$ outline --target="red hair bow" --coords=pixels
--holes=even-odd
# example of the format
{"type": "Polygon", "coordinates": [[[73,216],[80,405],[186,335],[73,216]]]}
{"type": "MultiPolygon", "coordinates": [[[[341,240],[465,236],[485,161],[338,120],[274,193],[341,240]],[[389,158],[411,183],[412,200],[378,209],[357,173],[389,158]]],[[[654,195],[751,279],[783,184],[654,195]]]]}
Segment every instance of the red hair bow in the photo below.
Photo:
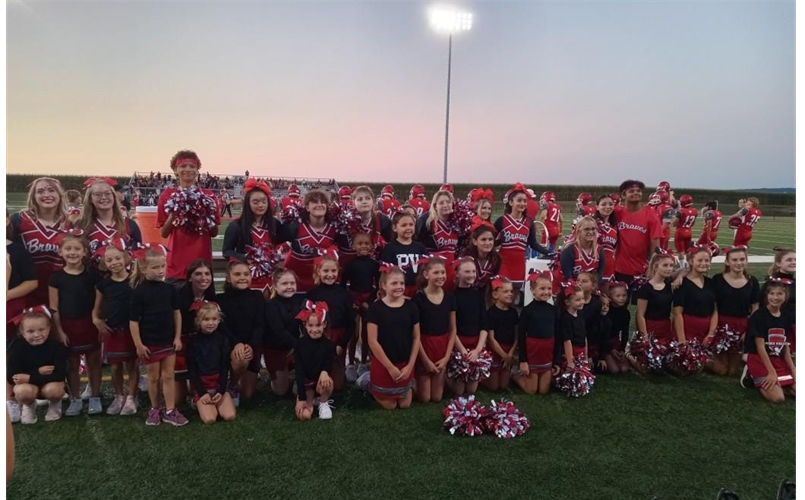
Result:
{"type": "Polygon", "coordinates": [[[619,287],[623,287],[624,288],[628,291],[629,287],[627,283],[623,281],[613,281],[609,283],[610,289],[619,287]]]}
{"type": "Polygon", "coordinates": [[[453,270],[456,271],[460,266],[462,264],[469,261],[475,263],[475,259],[471,256],[465,256],[455,260],[452,264],[453,270]]]}
{"type": "Polygon", "coordinates": [[[323,301],[315,302],[315,303],[310,300],[306,300],[304,308],[297,314],[296,318],[304,322],[305,322],[309,319],[311,315],[315,315],[321,324],[326,320],[328,310],[329,310],[327,303],[323,301]]]}
{"type": "Polygon", "coordinates": [[[33,307],[23,309],[21,313],[14,317],[9,320],[15,325],[19,325],[25,315],[35,312],[41,313],[52,319],[51,311],[44,305],[38,305],[33,307]]]}
{"type": "Polygon", "coordinates": [[[109,177],[90,177],[82,184],[86,187],[90,187],[93,184],[99,182],[103,182],[108,184],[112,187],[119,185],[113,178],[109,177]]]}
{"type": "Polygon", "coordinates": [[[722,249],[722,253],[726,255],[734,251],[742,251],[746,252],[749,248],[745,245],[739,245],[731,247],[727,246],[722,249]]]}
{"type": "Polygon", "coordinates": [[[137,260],[145,260],[147,250],[152,250],[160,255],[167,256],[168,250],[164,245],[160,244],[153,244],[147,243],[142,245],[136,250],[131,253],[133,258],[137,260]]]}
{"type": "Polygon", "coordinates": [[[527,281],[531,282],[535,282],[540,279],[544,279],[552,281],[553,276],[550,271],[540,271],[529,274],[527,281]]]}
{"type": "Polygon", "coordinates": [[[194,312],[200,310],[201,307],[205,304],[213,304],[220,313],[220,307],[218,303],[213,301],[201,300],[197,300],[191,305],[189,310],[194,312]]]}
{"type": "Polygon", "coordinates": [[[711,253],[710,248],[706,245],[694,245],[687,250],[687,254],[692,256],[700,252],[705,252],[709,254],[707,255],[711,255],[711,253]]]}
{"type": "Polygon", "coordinates": [[[473,205],[482,199],[486,199],[491,202],[495,201],[494,200],[494,194],[491,189],[475,188],[470,193],[469,197],[470,201],[473,205]]]}
{"type": "Polygon", "coordinates": [[[791,280],[786,278],[774,277],[770,277],[769,276],[768,281],[776,283],[780,283],[786,285],[793,285],[794,282],[791,280]]]}
{"type": "Polygon", "coordinates": [[[423,255],[418,258],[417,263],[416,261],[417,266],[427,266],[433,258],[434,259],[438,258],[438,257],[432,254],[427,254],[429,255],[423,255]]]}
{"type": "Polygon", "coordinates": [[[658,247],[655,248],[655,254],[660,256],[673,257],[673,255],[669,252],[658,246],[658,247]]]}
{"type": "Polygon", "coordinates": [[[244,186],[244,193],[248,193],[256,189],[258,189],[265,193],[269,197],[271,197],[271,190],[269,186],[263,181],[259,181],[253,178],[246,179],[244,186]]]}
{"type": "Polygon", "coordinates": [[[490,284],[491,290],[495,290],[502,287],[503,286],[503,282],[502,278],[498,275],[494,275],[490,280],[490,284]]]}
{"type": "Polygon", "coordinates": [[[379,267],[379,272],[383,274],[384,273],[389,273],[396,269],[399,269],[398,266],[393,265],[388,263],[381,263],[379,267]]]}
{"type": "Polygon", "coordinates": [[[512,188],[509,192],[514,192],[518,191],[527,192],[527,188],[521,183],[517,182],[512,188]]]}
{"type": "Polygon", "coordinates": [[[323,261],[326,256],[338,262],[339,256],[336,250],[332,247],[325,250],[320,252],[319,256],[314,259],[314,265],[319,266],[323,261]]]}
{"type": "Polygon", "coordinates": [[[94,253],[94,257],[104,258],[106,251],[110,246],[116,248],[122,252],[126,253],[127,252],[125,239],[121,238],[115,238],[100,243],[99,247],[98,247],[94,253]]]}
{"type": "Polygon", "coordinates": [[[578,286],[576,281],[571,279],[571,280],[563,282],[561,284],[562,291],[564,296],[567,297],[574,295],[577,291],[574,289],[578,286]]]}

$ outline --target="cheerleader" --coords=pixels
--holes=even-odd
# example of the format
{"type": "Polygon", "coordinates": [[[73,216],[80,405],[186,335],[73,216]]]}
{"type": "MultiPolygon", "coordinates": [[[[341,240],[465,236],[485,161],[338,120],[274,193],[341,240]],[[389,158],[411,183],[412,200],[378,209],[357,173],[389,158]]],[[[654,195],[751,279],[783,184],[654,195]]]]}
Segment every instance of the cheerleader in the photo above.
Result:
{"type": "Polygon", "coordinates": [[[91,392],[88,414],[93,415],[102,412],[100,388],[102,369],[100,347],[100,335],[92,320],[92,312],[95,301],[95,286],[99,279],[98,275],[84,265],[88,252],[87,242],[78,230],[74,230],[62,236],[59,253],[65,263],[63,269],[51,275],[49,284],[50,308],[53,312],[53,322],[59,336],[68,348],[68,386],[72,398],[66,416],[78,416],[83,408],[83,402],[79,396],[80,377],[79,372],[81,354],[85,354],[91,392]]]}
{"type": "Polygon", "coordinates": [[[556,202],[555,194],[551,191],[544,191],[540,198],[540,213],[539,220],[547,227],[549,242],[549,250],[552,254],[556,248],[556,244],[563,230],[563,218],[561,205],[556,202]]]}
{"type": "Polygon", "coordinates": [[[430,204],[426,199],[424,187],[416,183],[410,190],[408,204],[414,208],[416,212],[416,217],[420,217],[429,212],[430,208],[430,204]]]}
{"type": "Polygon", "coordinates": [[[609,310],[607,314],[607,328],[609,332],[609,350],[604,359],[610,374],[625,373],[629,371],[629,363],[625,354],[625,345],[629,339],[631,316],[628,306],[628,286],[622,282],[611,282],[608,289],[609,305],[609,310]]]}
{"type": "Polygon", "coordinates": [[[264,182],[249,178],[243,186],[244,196],[241,213],[238,219],[231,221],[225,232],[222,253],[225,258],[234,257],[244,259],[248,262],[252,275],[251,289],[263,291],[270,285],[270,276],[267,270],[262,269],[261,263],[253,260],[258,254],[262,253],[261,259],[271,259],[276,241],[279,223],[273,216],[273,209],[271,205],[271,188],[264,182]]]}
{"type": "Polygon", "coordinates": [[[406,298],[413,298],[418,289],[416,284],[417,274],[417,262],[419,258],[427,253],[425,247],[422,243],[413,240],[416,223],[416,218],[410,214],[404,213],[396,213],[392,219],[392,227],[396,237],[383,247],[380,256],[381,261],[400,268],[405,272],[406,286],[406,298]]]}
{"type": "Polygon", "coordinates": [[[273,286],[271,296],[265,307],[265,325],[267,329],[264,338],[263,350],[266,368],[270,375],[272,392],[278,396],[284,396],[290,388],[290,363],[293,358],[293,351],[300,336],[299,324],[296,317],[305,304],[305,296],[297,294],[297,278],[293,271],[283,268],[277,268],[272,275],[273,286]]]}
{"type": "Polygon", "coordinates": [[[693,247],[688,253],[690,261],[690,270],[680,286],[673,294],[674,314],[673,324],[678,342],[683,344],[694,338],[701,342],[708,336],[713,336],[718,323],[718,312],[716,306],[716,295],[712,279],[706,276],[711,264],[711,256],[708,247],[693,247]]]}
{"type": "Polygon", "coordinates": [[[331,399],[329,399],[334,389],[334,382],[330,374],[330,370],[335,363],[336,353],[336,346],[326,335],[329,323],[328,305],[324,302],[314,303],[308,300],[305,305],[296,316],[302,323],[305,334],[296,342],[295,357],[296,382],[297,386],[297,401],[295,407],[295,414],[300,421],[311,420],[316,397],[319,397],[318,415],[321,420],[332,419],[331,399]]]}
{"type": "Polygon", "coordinates": [[[765,283],[762,295],[763,305],[749,319],[744,347],[747,357],[747,367],[755,385],[766,399],[775,403],[782,403],[786,399],[782,387],[790,387],[791,394],[795,396],[796,386],[796,376],[795,367],[787,341],[792,328],[792,318],[783,311],[788,295],[788,283],[779,278],[772,278],[765,283]]]}
{"type": "MultiPolygon", "coordinates": [[[[456,312],[456,326],[457,334],[454,349],[467,357],[471,366],[485,349],[489,326],[484,293],[473,286],[477,277],[476,265],[471,257],[463,257],[455,262],[455,269],[457,285],[455,290],[456,312]]],[[[476,393],[478,386],[478,381],[465,382],[448,378],[447,384],[451,391],[458,396],[476,393]]]]}
{"type": "Polygon", "coordinates": [[[214,424],[219,416],[225,421],[233,421],[236,417],[236,410],[231,395],[227,392],[231,347],[227,336],[221,332],[221,312],[218,304],[211,302],[197,302],[192,306],[195,312],[195,325],[196,333],[190,337],[190,341],[187,347],[187,359],[189,378],[195,394],[194,399],[199,416],[205,424],[214,424]]]}
{"type": "Polygon", "coordinates": [[[294,221],[282,224],[279,241],[287,241],[291,243],[291,250],[285,260],[285,267],[293,271],[298,278],[297,287],[297,293],[308,292],[313,286],[313,273],[314,261],[319,254],[334,245],[336,235],[334,227],[330,224],[328,208],[329,199],[326,193],[320,190],[310,190],[305,196],[302,206],[304,210],[301,222],[294,221]]]}
{"type": "Polygon", "coordinates": [[[386,265],[381,271],[379,300],[372,304],[367,314],[367,335],[372,354],[369,391],[384,409],[408,408],[412,403],[414,367],[420,348],[419,311],[414,302],[404,299],[405,284],[404,273],[398,268],[386,265]]]}
{"type": "Polygon", "coordinates": [[[487,189],[477,188],[470,192],[470,198],[469,200],[473,207],[473,211],[475,214],[473,217],[473,226],[487,225],[492,228],[494,227],[490,219],[493,207],[492,203],[494,198],[491,190],[487,189]]]}
{"type": "Polygon", "coordinates": [[[164,281],[167,266],[164,246],[159,245],[132,252],[135,259],[131,280],[132,289],[129,313],[129,326],[138,356],[147,369],[148,393],[151,405],[145,425],[155,426],[162,422],[176,426],[184,426],[189,422],[175,407],[175,393],[174,378],[175,352],[181,349],[182,316],[179,307],[178,290],[164,281]],[[161,378],[165,409],[161,410],[159,406],[159,382],[161,378]]]}
{"type": "Polygon", "coordinates": [[[511,369],[515,364],[515,354],[517,346],[517,326],[519,319],[517,311],[514,307],[514,289],[510,281],[504,278],[496,278],[491,281],[490,286],[492,305],[487,311],[488,321],[488,341],[493,359],[490,377],[483,381],[484,386],[492,391],[504,390],[509,387],[511,369]]]}
{"type": "Polygon", "coordinates": [[[524,307],[519,319],[518,330],[519,376],[515,375],[515,381],[526,394],[548,394],[553,376],[559,373],[561,337],[557,343],[559,311],[550,301],[552,297],[553,283],[549,272],[530,274],[528,280],[533,299],[528,305],[524,307]]]}
{"type": "Polygon", "coordinates": [[[476,278],[475,286],[482,289],[488,285],[492,277],[499,274],[502,264],[502,260],[499,253],[495,248],[495,236],[494,229],[486,225],[475,225],[470,233],[470,237],[466,252],[468,256],[472,257],[476,265],[476,278]]]}
{"type": "Polygon", "coordinates": [[[449,291],[455,287],[453,264],[456,254],[459,237],[458,232],[449,224],[453,210],[454,199],[452,193],[446,190],[439,190],[433,197],[429,212],[421,216],[417,222],[417,231],[419,239],[430,253],[444,260],[447,271],[445,286],[449,291]]]}
{"type": "Polygon", "coordinates": [[[774,261],[769,270],[769,277],[785,279],[784,283],[789,283],[788,286],[789,297],[784,306],[784,311],[788,313],[793,319],[793,324],[791,334],[789,340],[789,345],[792,355],[795,356],[796,350],[796,309],[795,305],[796,293],[795,281],[796,265],[796,254],[795,250],[778,247],[773,248],[775,254],[774,261]]]}
{"type": "Polygon", "coordinates": [[[583,272],[593,273],[599,280],[604,269],[606,259],[602,257],[598,242],[599,238],[599,226],[594,217],[585,216],[576,223],[576,230],[561,252],[560,259],[561,268],[564,280],[575,280],[583,272]]]}
{"type": "Polygon", "coordinates": [[[103,336],[103,349],[104,357],[111,366],[112,381],[115,392],[115,398],[107,410],[108,415],[134,415],[137,410],[137,392],[140,375],[136,349],[129,328],[129,306],[131,293],[129,267],[132,262],[122,237],[102,244],[97,252],[101,258],[99,269],[110,274],[95,285],[95,301],[92,313],[92,320],[99,333],[103,336]],[[128,376],[128,397],[124,391],[124,368],[128,376]]]}
{"type": "Polygon", "coordinates": [[[354,301],[348,290],[336,281],[339,273],[338,262],[338,256],[334,249],[315,259],[313,280],[316,286],[307,293],[307,299],[314,302],[326,302],[328,306],[328,328],[325,333],[336,345],[336,360],[331,372],[336,391],[343,387],[345,380],[345,360],[347,348],[355,329],[355,321],[353,305],[354,301]]]}
{"type": "MultiPolygon", "coordinates": [[[[742,340],[745,335],[749,316],[758,309],[760,297],[760,286],[757,279],[749,275],[746,270],[748,261],[746,247],[735,247],[728,250],[725,255],[724,271],[713,278],[712,282],[715,292],[718,319],[717,328],[722,329],[728,329],[739,334],[742,340]]],[[[737,375],[741,358],[739,350],[740,346],[736,345],[732,350],[715,355],[708,365],[709,369],[718,375],[733,377],[737,375]]],[[[715,338],[715,333],[711,333],[704,341],[705,346],[711,344],[715,338]]]]}
{"type": "MultiPolygon", "coordinates": [[[[7,255],[6,262],[8,271],[6,275],[7,282],[6,303],[7,335],[7,346],[17,334],[18,326],[12,323],[11,319],[21,313],[27,303],[27,297],[37,290],[38,284],[36,270],[31,256],[23,244],[15,240],[14,231],[7,211],[7,255]]],[[[7,395],[11,396],[11,391],[7,391],[7,395]]]]}
{"type": "Polygon", "coordinates": [[[12,320],[18,324],[21,338],[11,343],[7,353],[7,383],[16,401],[23,405],[21,417],[18,407],[16,412],[9,411],[9,419],[13,422],[21,421],[24,425],[37,423],[36,406],[37,397],[48,400],[48,410],[44,420],[53,421],[60,419],[62,414],[62,401],[64,394],[64,380],[66,375],[67,357],[64,344],[51,335],[51,314],[44,305],[28,309],[12,320]]]}
{"type": "MultiPolygon", "coordinates": [[[[636,326],[638,331],[646,337],[653,335],[661,344],[668,345],[675,337],[672,328],[671,316],[673,305],[673,290],[670,281],[674,270],[675,260],[673,255],[658,248],[652,256],[650,260],[647,272],[648,281],[637,289],[635,293],[636,301],[636,326]]],[[[640,365],[633,356],[628,356],[629,361],[635,370],[642,373],[646,373],[647,367],[640,365]]]]}
{"type": "Polygon", "coordinates": [[[128,246],[132,246],[132,241],[138,244],[142,243],[142,237],[140,229],[135,221],[125,216],[113,187],[118,185],[114,179],[106,177],[102,178],[95,177],[87,179],[84,184],[87,188],[84,199],[84,209],[80,219],[73,225],[83,231],[88,241],[90,254],[94,254],[101,244],[116,238],[122,238],[128,246]]]}
{"type": "Polygon", "coordinates": [[[580,313],[584,319],[587,336],[588,356],[599,370],[606,371],[608,367],[606,360],[606,356],[609,351],[609,332],[607,328],[609,322],[605,320],[609,310],[609,299],[601,296],[594,274],[587,272],[583,272],[578,275],[577,285],[582,289],[584,297],[584,303],[580,313]]]}
{"type": "Polygon", "coordinates": [[[418,307],[420,322],[419,328],[421,335],[421,348],[419,352],[419,360],[416,366],[416,399],[421,402],[439,402],[443,395],[447,366],[455,344],[456,332],[456,301],[452,292],[444,290],[446,271],[444,260],[436,257],[424,257],[418,261],[420,290],[411,301],[418,307]]]}
{"type": "Polygon", "coordinates": [[[497,219],[494,225],[497,232],[497,241],[500,246],[500,254],[502,262],[500,275],[511,280],[516,290],[520,290],[525,279],[525,268],[526,248],[529,247],[543,255],[547,255],[549,251],[537,242],[533,220],[525,215],[527,206],[528,196],[526,189],[522,184],[518,183],[507,193],[506,199],[505,214],[497,219]]]}
{"type": "Polygon", "coordinates": [[[356,330],[348,346],[350,363],[346,370],[345,377],[348,382],[354,383],[357,378],[369,369],[366,365],[368,358],[368,347],[366,343],[365,326],[365,316],[370,304],[376,298],[379,269],[379,262],[373,259],[374,246],[368,233],[358,233],[352,239],[355,258],[348,263],[343,273],[341,285],[348,290],[353,300],[353,306],[355,313],[354,321],[356,330]],[[357,344],[360,339],[361,345],[361,365],[360,369],[355,365],[357,344]]]}
{"type": "Polygon", "coordinates": [[[230,391],[235,406],[239,407],[241,395],[244,399],[250,399],[254,394],[260,369],[261,349],[263,342],[265,301],[262,293],[251,288],[251,270],[246,262],[231,259],[227,267],[223,293],[216,296],[216,301],[220,306],[232,348],[231,359],[230,391]]]}
{"type": "Polygon", "coordinates": [[[748,246],[751,239],[753,229],[762,216],[762,212],[759,209],[759,200],[755,197],[751,197],[746,199],[745,205],[729,219],[731,227],[737,221],[737,226],[733,242],[733,246],[748,246]]]}
{"type": "MultiPolygon", "coordinates": [[[[383,213],[378,212],[375,203],[375,196],[372,190],[366,186],[357,186],[352,193],[352,200],[356,210],[361,218],[361,231],[369,235],[372,246],[379,252],[392,237],[392,225],[390,219],[383,213]]],[[[354,249],[352,239],[356,235],[339,235],[337,239],[339,254],[339,265],[343,270],[351,260],[355,258],[356,253],[354,249]]]]}
{"type": "Polygon", "coordinates": [[[615,279],[615,254],[618,238],[618,218],[615,208],[615,202],[611,195],[603,195],[598,198],[596,214],[593,216],[598,225],[598,238],[597,242],[599,247],[600,256],[603,263],[601,269],[601,279],[602,283],[606,283],[615,279]]]}
{"type": "Polygon", "coordinates": [[[580,312],[584,306],[584,293],[581,287],[572,281],[563,283],[558,301],[561,312],[559,320],[559,335],[562,340],[563,357],[562,362],[563,367],[569,370],[575,369],[575,359],[580,359],[589,363],[590,361],[587,340],[587,335],[584,315],[580,312]]]}

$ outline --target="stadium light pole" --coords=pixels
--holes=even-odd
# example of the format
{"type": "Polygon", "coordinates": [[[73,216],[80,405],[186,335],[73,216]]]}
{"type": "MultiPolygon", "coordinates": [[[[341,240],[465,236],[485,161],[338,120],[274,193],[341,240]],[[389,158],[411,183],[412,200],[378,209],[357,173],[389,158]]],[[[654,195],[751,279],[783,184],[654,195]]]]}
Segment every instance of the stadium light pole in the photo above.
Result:
{"type": "Polygon", "coordinates": [[[447,97],[446,102],[445,141],[443,183],[447,183],[448,158],[449,128],[451,75],[452,45],[452,40],[453,34],[463,31],[467,31],[471,29],[473,21],[473,14],[450,7],[434,6],[429,9],[429,19],[431,27],[438,33],[447,34],[449,38],[448,45],[447,97]]]}

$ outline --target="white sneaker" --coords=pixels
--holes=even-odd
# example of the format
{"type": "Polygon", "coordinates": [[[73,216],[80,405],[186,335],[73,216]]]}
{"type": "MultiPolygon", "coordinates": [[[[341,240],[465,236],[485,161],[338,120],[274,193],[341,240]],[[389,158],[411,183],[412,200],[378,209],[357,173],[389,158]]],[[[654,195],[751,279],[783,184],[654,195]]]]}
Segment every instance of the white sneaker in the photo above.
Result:
{"type": "Polygon", "coordinates": [[[88,383],[84,390],[81,394],[81,400],[85,401],[90,399],[91,397],[91,389],[89,384],[88,383]]]}
{"type": "Polygon", "coordinates": [[[49,401],[45,399],[36,399],[36,405],[39,406],[47,406],[49,403],[49,401]]]}
{"type": "Polygon", "coordinates": [[[100,397],[91,397],[89,400],[88,415],[93,415],[102,413],[102,403],[100,397]]]}
{"type": "Polygon", "coordinates": [[[132,396],[128,396],[125,398],[125,402],[120,414],[124,416],[133,415],[137,412],[138,407],[137,400],[132,396]]]}
{"type": "Polygon", "coordinates": [[[333,400],[321,402],[318,408],[318,414],[319,418],[323,420],[332,419],[332,410],[330,404],[333,400]]]}
{"type": "Polygon", "coordinates": [[[21,413],[18,401],[11,400],[7,400],[7,408],[11,422],[16,423],[20,422],[21,417],[21,413]]]}
{"type": "Polygon", "coordinates": [[[520,370],[519,365],[513,365],[510,370],[510,377],[515,380],[518,379],[522,376],[522,372],[520,370]]]}
{"type": "Polygon", "coordinates": [[[148,381],[146,375],[141,375],[138,382],[138,388],[140,392],[147,392],[148,390],[148,381]]]}
{"type": "Polygon", "coordinates": [[[354,364],[351,364],[346,367],[345,374],[345,378],[347,383],[354,384],[357,379],[358,375],[357,368],[354,364]]]}
{"type": "Polygon", "coordinates": [[[126,400],[125,396],[121,395],[116,395],[113,401],[107,409],[106,413],[109,415],[119,415],[121,412],[126,400]]]}
{"type": "Polygon", "coordinates": [[[370,369],[368,364],[364,363],[364,364],[359,365],[357,373],[358,377],[359,377],[365,373],[369,373],[370,369]]]}
{"type": "Polygon", "coordinates": [[[45,421],[54,421],[59,420],[62,416],[62,404],[61,400],[54,402],[50,400],[48,410],[45,416],[45,421]]]}
{"type": "Polygon", "coordinates": [[[83,402],[80,398],[70,399],[70,404],[68,408],[65,413],[66,416],[71,417],[80,415],[83,409],[83,402]]]}
{"type": "Polygon", "coordinates": [[[368,371],[363,374],[359,376],[356,382],[357,387],[361,388],[363,390],[368,390],[368,388],[370,384],[370,374],[368,371]]]}
{"type": "Polygon", "coordinates": [[[23,405],[21,415],[21,424],[35,424],[38,419],[36,412],[36,404],[31,404],[29,405],[23,405]]]}

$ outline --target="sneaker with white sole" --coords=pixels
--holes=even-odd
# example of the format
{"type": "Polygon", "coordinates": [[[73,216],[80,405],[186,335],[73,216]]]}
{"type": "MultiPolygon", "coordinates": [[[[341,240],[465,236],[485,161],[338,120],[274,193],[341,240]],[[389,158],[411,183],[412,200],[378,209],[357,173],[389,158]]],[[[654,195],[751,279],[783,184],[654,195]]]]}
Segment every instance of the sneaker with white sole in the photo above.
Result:
{"type": "Polygon", "coordinates": [[[106,413],[109,415],[119,415],[121,412],[126,400],[125,396],[121,395],[116,395],[112,403],[108,407],[106,413]]]}
{"type": "Polygon", "coordinates": [[[120,415],[126,416],[130,415],[134,415],[137,411],[138,407],[137,400],[132,396],[128,396],[125,398],[125,402],[121,411],[120,410],[120,415]]]}
{"type": "Polygon", "coordinates": [[[332,419],[332,411],[331,406],[332,400],[328,400],[330,401],[325,401],[320,403],[318,407],[318,414],[319,418],[325,420],[332,419]]]}
{"type": "Polygon", "coordinates": [[[366,373],[370,371],[369,365],[365,363],[358,366],[357,374],[358,376],[359,377],[366,373]]]}
{"type": "Polygon", "coordinates": [[[181,414],[178,409],[175,408],[171,410],[163,412],[162,417],[162,422],[172,425],[177,426],[183,426],[189,423],[188,419],[181,414]]]}
{"type": "Polygon", "coordinates": [[[11,422],[16,423],[20,422],[21,416],[21,412],[20,407],[18,402],[13,400],[7,400],[7,408],[11,422]]]}
{"type": "Polygon", "coordinates": [[[354,384],[358,377],[356,364],[351,364],[346,367],[345,374],[345,378],[347,383],[354,384]]]}
{"type": "Polygon", "coordinates": [[[91,397],[91,392],[92,392],[89,384],[88,383],[84,390],[81,394],[81,399],[85,401],[90,399],[92,396],[91,397]]]}
{"type": "Polygon", "coordinates": [[[21,420],[20,420],[22,424],[35,424],[38,419],[36,411],[36,407],[35,403],[31,403],[33,404],[23,405],[21,413],[21,420]]]}
{"type": "Polygon", "coordinates": [[[161,410],[158,408],[151,408],[148,412],[146,423],[146,425],[153,426],[161,425],[160,424],[162,420],[161,417],[161,410]]]}
{"type": "Polygon", "coordinates": [[[69,406],[65,413],[66,416],[71,417],[80,415],[83,409],[83,402],[80,398],[76,398],[70,400],[69,406]]]}
{"type": "Polygon", "coordinates": [[[371,373],[367,372],[358,377],[358,378],[356,382],[357,387],[361,388],[363,390],[367,390],[370,384],[370,374],[371,373]]]}
{"type": "Polygon", "coordinates": [[[99,397],[91,397],[89,400],[88,410],[88,414],[91,415],[99,414],[103,412],[101,398],[99,397]]]}
{"type": "Polygon", "coordinates": [[[748,365],[744,365],[740,378],[739,382],[742,387],[746,389],[750,389],[754,387],[754,382],[748,371],[748,365]]]}
{"type": "Polygon", "coordinates": [[[49,401],[49,404],[47,412],[45,416],[45,421],[54,421],[59,420],[62,416],[62,401],[61,400],[57,401],[49,401]]]}
{"type": "MultiPolygon", "coordinates": [[[[46,399],[36,399],[36,405],[39,406],[47,406],[49,403],[50,402],[46,399]]],[[[65,395],[66,397],[66,394],[65,395]]]]}

